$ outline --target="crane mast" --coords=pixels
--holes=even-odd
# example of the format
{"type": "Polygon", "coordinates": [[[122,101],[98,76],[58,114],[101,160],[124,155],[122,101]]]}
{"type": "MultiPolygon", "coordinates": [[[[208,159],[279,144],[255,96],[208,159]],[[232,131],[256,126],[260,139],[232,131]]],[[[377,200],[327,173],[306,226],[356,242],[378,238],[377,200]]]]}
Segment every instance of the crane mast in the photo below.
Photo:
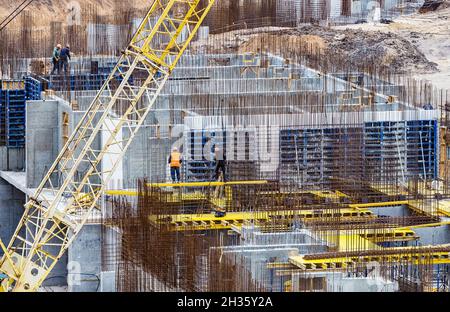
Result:
{"type": "Polygon", "coordinates": [[[0,262],[0,272],[6,274],[7,278],[3,279],[0,288],[7,291],[36,291],[73,241],[85,223],[95,212],[94,208],[137,132],[157,99],[169,76],[214,3],[215,0],[155,0],[118,62],[99,91],[32,197],[26,202],[24,213],[8,245],[0,244],[4,252],[0,262]],[[108,160],[108,166],[102,166],[102,161],[108,160]]]}

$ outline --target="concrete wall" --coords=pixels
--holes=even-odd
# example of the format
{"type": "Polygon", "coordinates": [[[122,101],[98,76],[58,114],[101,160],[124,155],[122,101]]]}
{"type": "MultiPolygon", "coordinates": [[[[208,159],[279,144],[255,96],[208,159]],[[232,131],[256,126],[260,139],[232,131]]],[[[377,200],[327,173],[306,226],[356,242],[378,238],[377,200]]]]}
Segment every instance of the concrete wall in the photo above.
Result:
{"type": "Polygon", "coordinates": [[[420,236],[419,243],[421,245],[425,245],[446,244],[450,244],[450,225],[443,225],[441,226],[433,227],[419,228],[413,229],[415,233],[420,236]]]}
{"type": "Polygon", "coordinates": [[[22,171],[25,166],[25,148],[9,148],[5,146],[0,146],[0,170],[11,171],[22,171]]]}
{"type": "MultiPolygon", "coordinates": [[[[26,141],[27,187],[32,188],[36,188],[51,166],[65,143],[63,136],[63,113],[67,113],[69,117],[68,134],[70,135],[75,127],[84,115],[82,111],[73,112],[68,103],[62,100],[48,100],[44,101],[31,101],[27,103],[27,136],[26,141]]],[[[99,135],[94,141],[93,148],[98,150],[100,148],[101,140],[99,135]]]]}
{"type": "Polygon", "coordinates": [[[398,217],[402,217],[411,216],[412,214],[411,210],[406,207],[408,206],[395,206],[393,207],[392,207],[370,208],[369,210],[373,212],[375,215],[380,216],[398,217]]]}
{"type": "Polygon", "coordinates": [[[31,101],[27,102],[26,117],[26,126],[27,130],[26,141],[27,187],[34,188],[38,186],[42,179],[48,171],[57,155],[62,145],[62,115],[64,111],[70,115],[69,120],[71,120],[71,109],[65,101],[49,100],[45,101],[31,101]]]}
{"type": "Polygon", "coordinates": [[[126,154],[123,160],[124,188],[134,187],[136,179],[145,177],[155,181],[160,181],[165,179],[167,174],[166,170],[167,159],[170,152],[171,144],[174,140],[167,138],[157,138],[149,136],[149,128],[143,128],[140,129],[126,154]]]}
{"type": "Polygon", "coordinates": [[[394,292],[398,291],[399,287],[397,282],[384,279],[376,275],[362,276],[350,276],[346,273],[338,272],[310,272],[306,273],[292,273],[292,291],[295,292],[301,291],[305,284],[304,278],[308,278],[310,279],[315,278],[324,279],[324,283],[321,285],[325,288],[320,289],[316,289],[313,291],[340,292],[394,292]]]}
{"type": "Polygon", "coordinates": [[[68,290],[72,292],[92,291],[96,291],[100,290],[101,255],[101,236],[101,225],[94,225],[90,224],[84,226],[77,238],[69,248],[68,253],[68,290]]]}
{"type": "MultiPolygon", "coordinates": [[[[71,109],[65,101],[61,100],[46,100],[44,101],[31,101],[27,102],[26,117],[26,126],[27,130],[26,141],[26,156],[27,188],[36,188],[50,168],[58,154],[63,142],[62,132],[63,112],[69,113],[69,122],[72,123],[71,109]]],[[[43,284],[45,286],[59,286],[67,284],[67,255],[64,255],[58,262],[46,280],[43,284]]],[[[69,123],[69,133],[72,127],[69,123]]]]}
{"type": "MultiPolygon", "coordinates": [[[[0,179],[0,238],[6,246],[8,244],[18,224],[23,213],[23,206],[25,202],[25,195],[14,187],[1,178],[0,179]]],[[[2,254],[1,249],[0,254],[2,254]]]]}
{"type": "Polygon", "coordinates": [[[116,272],[114,271],[102,271],[100,274],[101,285],[100,286],[100,292],[116,292],[116,272]]]}
{"type": "Polygon", "coordinates": [[[308,230],[299,230],[294,232],[282,233],[263,233],[258,229],[248,226],[243,226],[241,230],[240,245],[236,246],[223,247],[223,255],[228,256],[239,266],[244,266],[252,274],[252,278],[268,287],[267,291],[283,291],[283,278],[274,274],[273,270],[267,268],[267,262],[288,262],[291,255],[307,254],[327,251],[327,246],[316,240],[308,230]]]}

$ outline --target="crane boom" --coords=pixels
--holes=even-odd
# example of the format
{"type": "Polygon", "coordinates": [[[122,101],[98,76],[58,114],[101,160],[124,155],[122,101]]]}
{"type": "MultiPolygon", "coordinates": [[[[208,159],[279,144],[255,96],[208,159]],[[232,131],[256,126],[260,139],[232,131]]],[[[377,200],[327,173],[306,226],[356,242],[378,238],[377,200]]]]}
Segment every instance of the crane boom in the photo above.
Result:
{"type": "Polygon", "coordinates": [[[8,246],[2,246],[5,252],[0,261],[0,271],[9,276],[1,282],[2,289],[14,291],[36,291],[46,278],[54,266],[74,240],[87,220],[94,212],[95,206],[127,149],[156,100],[168,78],[212,6],[215,0],[154,0],[150,9],[114,68],[85,113],[34,194],[25,205],[25,211],[8,246]],[[102,166],[102,160],[108,160],[110,166],[102,166]],[[89,204],[84,198],[89,197],[89,204]]]}

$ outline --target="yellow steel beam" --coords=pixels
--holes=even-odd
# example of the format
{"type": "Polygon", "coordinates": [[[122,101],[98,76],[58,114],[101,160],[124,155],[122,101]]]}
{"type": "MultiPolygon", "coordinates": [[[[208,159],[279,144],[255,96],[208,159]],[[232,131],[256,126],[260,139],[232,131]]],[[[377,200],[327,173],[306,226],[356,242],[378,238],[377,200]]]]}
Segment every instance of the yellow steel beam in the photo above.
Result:
{"type": "Polygon", "coordinates": [[[429,223],[425,224],[413,225],[410,226],[397,228],[398,229],[403,229],[420,228],[435,227],[445,225],[450,225],[450,221],[442,221],[444,222],[429,223]]]}
{"type": "Polygon", "coordinates": [[[450,212],[445,210],[442,210],[438,208],[438,210],[439,216],[450,217],[450,212]]]}
{"type": "MultiPolygon", "coordinates": [[[[182,187],[213,187],[222,186],[245,185],[260,185],[269,183],[267,180],[255,180],[253,181],[238,181],[220,182],[216,181],[202,182],[191,182],[169,183],[148,183],[147,186],[160,188],[165,187],[175,187],[173,188],[182,187]]],[[[130,190],[106,190],[104,194],[111,195],[120,195],[133,196],[137,196],[138,194],[137,190],[132,189],[130,190]]]]}
{"type": "MultiPolygon", "coordinates": [[[[428,215],[429,213],[418,206],[418,202],[414,201],[411,201],[403,200],[401,201],[380,202],[368,203],[364,203],[350,204],[347,206],[354,208],[378,208],[396,206],[400,206],[404,205],[408,207],[410,209],[420,214],[424,214],[428,215]]],[[[438,210],[439,212],[439,207],[438,210]]]]}
{"type": "Polygon", "coordinates": [[[287,262],[269,262],[271,263],[267,263],[266,267],[270,269],[287,269],[296,268],[296,266],[291,263],[287,262]]]}
{"type": "Polygon", "coordinates": [[[361,229],[356,233],[351,230],[344,230],[337,233],[323,232],[323,234],[318,234],[321,239],[328,242],[331,245],[337,245],[339,252],[346,252],[358,250],[377,250],[383,248],[375,243],[390,241],[408,241],[417,239],[417,237],[413,231],[409,229],[402,229],[388,228],[386,229],[361,229]]]}
{"type": "Polygon", "coordinates": [[[149,183],[146,185],[153,187],[213,187],[220,186],[243,185],[257,185],[266,184],[269,182],[265,180],[255,180],[253,181],[237,181],[221,182],[217,181],[203,182],[191,182],[169,183],[149,183]]]}
{"type": "Polygon", "coordinates": [[[309,191],[309,193],[321,198],[339,199],[339,198],[343,197],[347,197],[349,196],[339,191],[331,192],[333,191],[309,191]]]}
{"type": "MultiPolygon", "coordinates": [[[[140,194],[136,191],[138,190],[106,190],[105,193],[106,195],[115,196],[137,196],[140,194]]],[[[140,195],[144,195],[143,191],[140,195]]]]}
{"type": "Polygon", "coordinates": [[[396,229],[382,229],[380,232],[380,229],[376,229],[366,230],[366,232],[360,235],[364,238],[375,242],[398,241],[404,241],[415,240],[419,237],[410,229],[404,229],[398,228],[396,229]]]}
{"type": "Polygon", "coordinates": [[[322,211],[318,212],[314,210],[298,210],[300,211],[287,210],[271,212],[229,212],[223,217],[215,217],[214,214],[180,214],[172,215],[168,214],[162,215],[153,215],[149,216],[149,220],[156,225],[168,225],[170,229],[179,231],[192,230],[208,230],[229,229],[234,225],[241,225],[245,222],[250,221],[258,223],[267,223],[273,220],[284,222],[288,221],[290,222],[295,218],[307,220],[319,220],[323,218],[339,217],[344,219],[358,217],[373,217],[373,214],[367,210],[357,210],[349,208],[344,208],[337,211],[322,211]]]}
{"type": "Polygon", "coordinates": [[[450,201],[446,200],[444,201],[440,201],[438,205],[438,212],[445,216],[450,217],[450,201]]]}
{"type": "Polygon", "coordinates": [[[420,208],[420,205],[422,205],[425,207],[429,207],[426,203],[417,201],[409,201],[408,204],[408,208],[419,214],[424,214],[428,215],[430,213],[426,211],[425,210],[420,208]]]}
{"type": "Polygon", "coordinates": [[[402,201],[397,201],[383,202],[365,203],[349,204],[348,206],[352,208],[367,208],[382,207],[399,206],[404,205],[408,205],[409,203],[409,201],[404,200],[402,201]]]}
{"type": "Polygon", "coordinates": [[[389,254],[384,253],[387,248],[380,249],[378,254],[361,256],[340,257],[332,258],[326,258],[310,260],[311,259],[304,259],[304,256],[293,256],[289,257],[289,262],[301,269],[306,270],[323,270],[353,267],[359,263],[378,262],[385,263],[406,262],[416,264],[420,264],[432,262],[434,264],[450,264],[450,253],[447,251],[440,251],[430,252],[425,250],[412,253],[402,253],[404,248],[398,246],[398,252],[389,254]]]}
{"type": "MultiPolygon", "coordinates": [[[[16,268],[15,267],[13,260],[12,260],[10,255],[9,255],[7,247],[6,247],[1,239],[0,240],[0,247],[8,262],[10,266],[16,275],[18,273],[16,268]]],[[[7,274],[9,272],[6,270],[2,270],[1,266],[0,269],[0,273],[4,272],[5,273],[7,274]]],[[[1,284],[0,286],[1,288],[1,284]]]]}

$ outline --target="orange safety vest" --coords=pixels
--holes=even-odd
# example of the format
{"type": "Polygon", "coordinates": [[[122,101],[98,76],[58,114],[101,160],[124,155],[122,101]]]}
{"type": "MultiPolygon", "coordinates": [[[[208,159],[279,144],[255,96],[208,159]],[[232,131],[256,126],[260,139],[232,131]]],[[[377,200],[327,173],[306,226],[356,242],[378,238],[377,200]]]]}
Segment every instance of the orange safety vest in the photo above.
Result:
{"type": "Polygon", "coordinates": [[[181,154],[178,152],[172,152],[171,155],[171,159],[170,166],[173,167],[180,167],[181,165],[180,158],[181,160],[181,154]]]}

